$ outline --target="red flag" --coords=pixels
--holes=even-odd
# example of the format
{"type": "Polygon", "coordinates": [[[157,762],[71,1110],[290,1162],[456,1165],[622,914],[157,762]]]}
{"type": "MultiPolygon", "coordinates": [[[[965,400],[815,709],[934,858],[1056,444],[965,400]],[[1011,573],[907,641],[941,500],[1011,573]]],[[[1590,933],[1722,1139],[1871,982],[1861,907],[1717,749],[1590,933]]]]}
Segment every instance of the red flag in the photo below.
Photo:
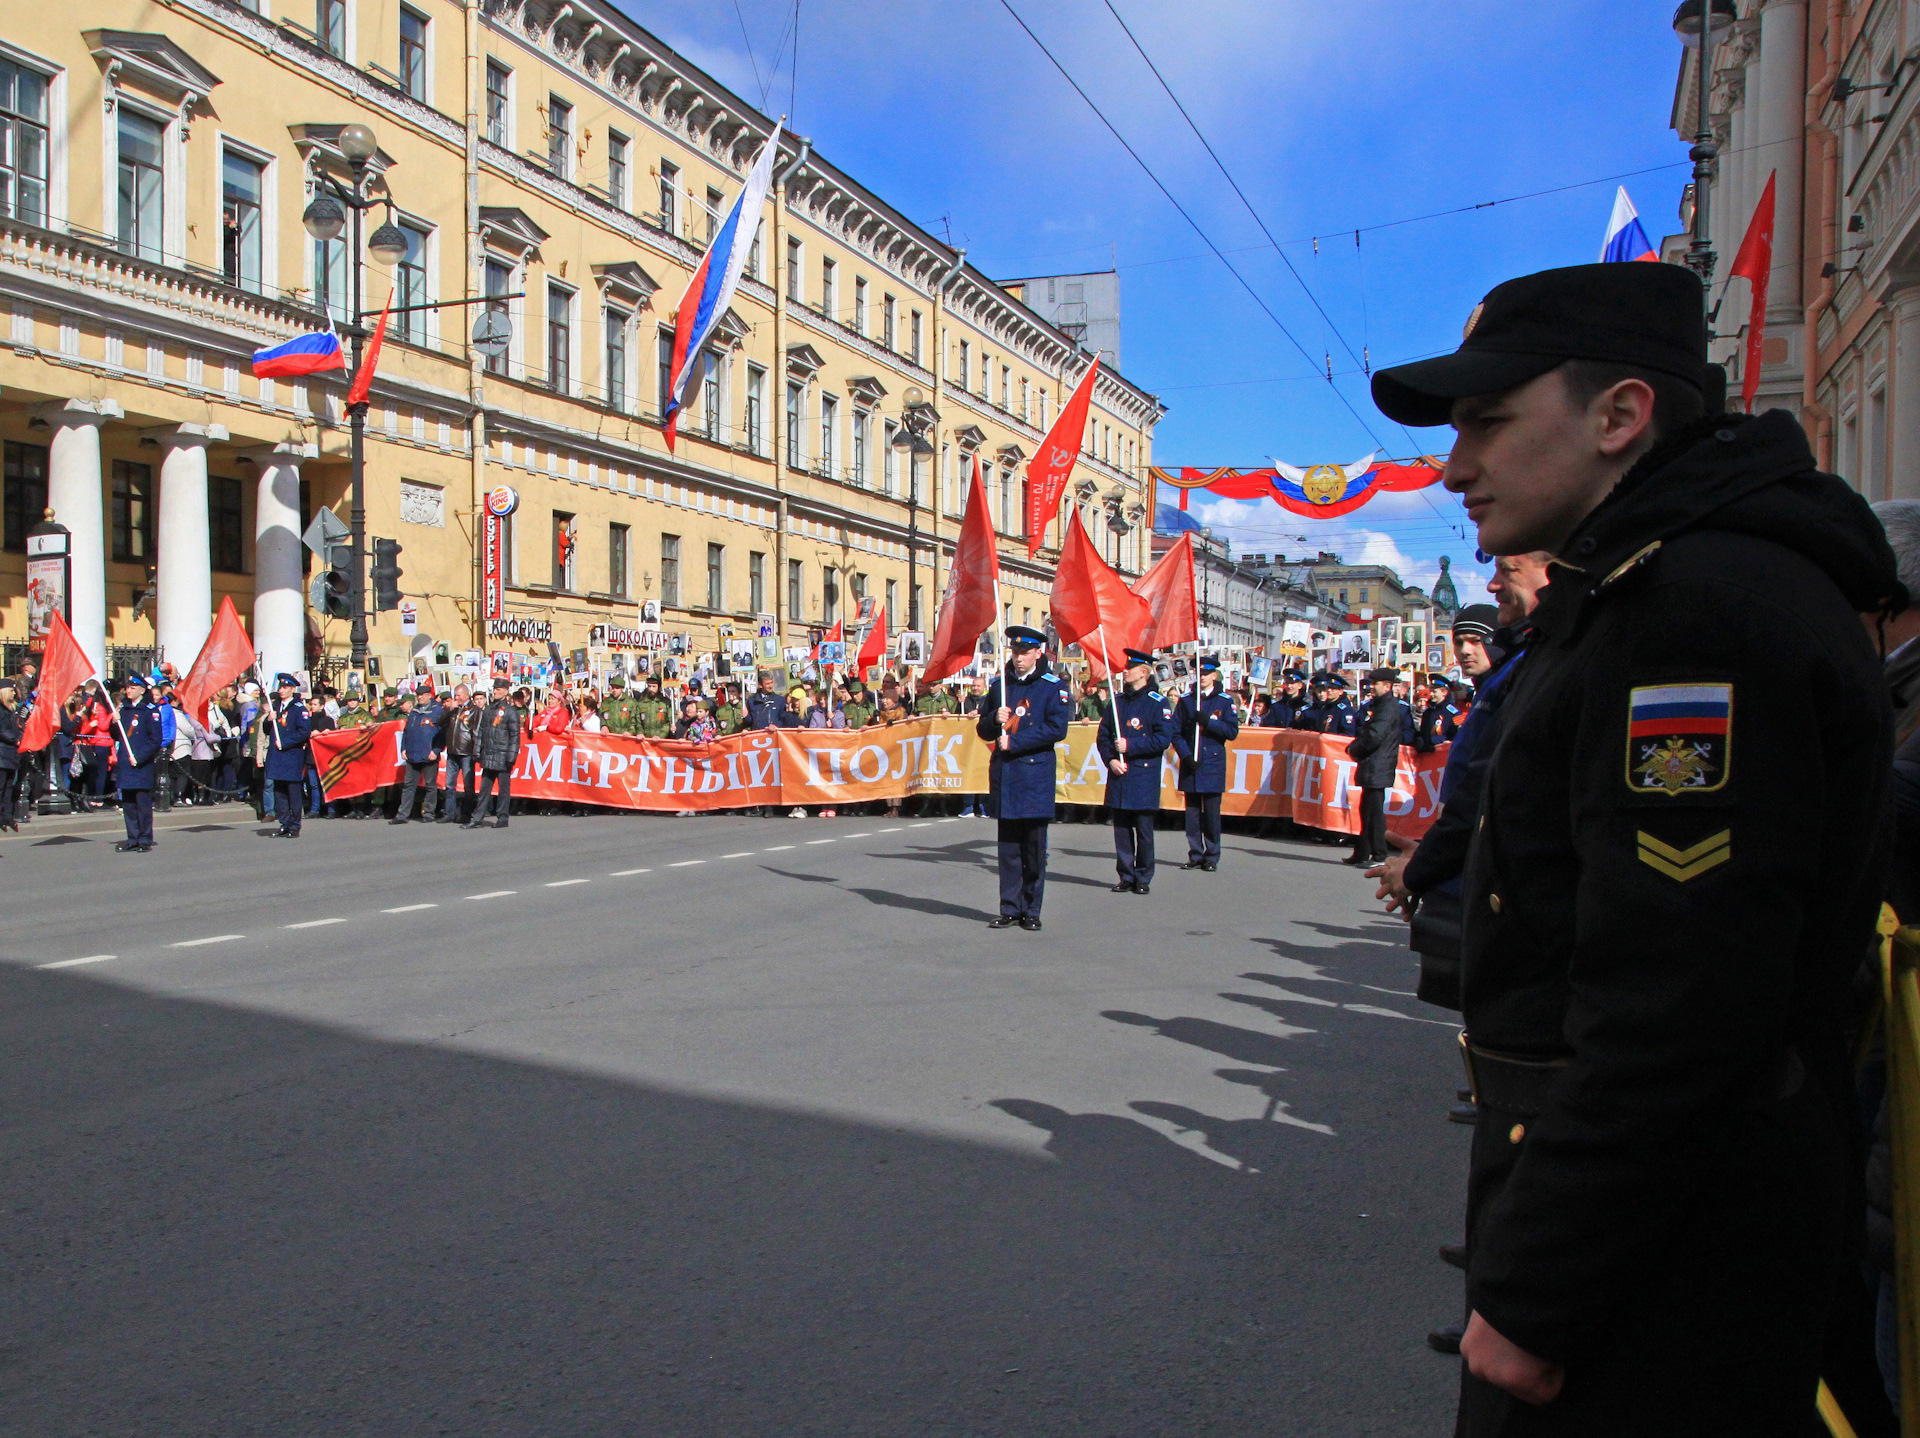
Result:
{"type": "Polygon", "coordinates": [[[1027,468],[1027,528],[1030,558],[1038,552],[1083,444],[1092,389],[1100,368],[1098,353],[1027,468]]]}
{"type": "Polygon", "coordinates": [[[819,658],[821,645],[825,643],[841,643],[843,638],[843,628],[842,621],[836,621],[832,629],[824,635],[821,642],[814,645],[810,653],[810,658],[816,662],[819,658]]]}
{"type": "Polygon", "coordinates": [[[858,676],[864,678],[867,667],[882,663],[887,641],[885,608],[882,604],[876,608],[874,625],[860,648],[856,660],[855,671],[858,676]]]}
{"type": "Polygon", "coordinates": [[[368,401],[371,384],[387,329],[391,310],[392,294],[391,290],[359,369],[352,381],[346,399],[346,407],[350,409],[356,404],[362,404],[368,401]]]}
{"type": "Polygon", "coordinates": [[[1133,587],[1133,592],[1146,601],[1150,611],[1150,622],[1132,642],[1139,649],[1156,650],[1199,639],[1194,558],[1191,532],[1183,532],[1180,537],[1133,587]]]}
{"type": "Polygon", "coordinates": [[[1749,279],[1751,299],[1748,333],[1742,365],[1742,408],[1750,412],[1759,380],[1769,281],[1772,264],[1775,205],[1775,174],[1771,172],[1729,273],[1729,278],[1744,276],[1749,279]]]}
{"type": "Polygon", "coordinates": [[[61,710],[69,696],[90,678],[98,677],[92,663],[81,649],[61,615],[56,610],[52,615],[32,712],[27,721],[18,748],[20,752],[33,752],[45,747],[58,732],[61,710]]]}
{"type": "Polygon", "coordinates": [[[208,722],[208,706],[213,695],[233,680],[246,672],[256,661],[252,641],[240,620],[230,596],[225,596],[222,602],[209,635],[186,677],[178,686],[176,692],[182,708],[203,726],[208,722]]]}
{"type": "Polygon", "coordinates": [[[932,646],[921,678],[926,685],[937,683],[972,663],[980,637],[999,620],[999,571],[997,549],[979,461],[975,455],[968,499],[945,590],[937,614],[932,646]]]}
{"type": "Polygon", "coordinates": [[[1051,614],[1062,645],[1080,643],[1085,652],[1089,637],[1104,643],[1108,663],[1117,650],[1153,623],[1153,613],[1148,601],[1127,588],[1123,577],[1100,557],[1092,539],[1087,535],[1076,504],[1072,511],[1051,596],[1051,614]]]}

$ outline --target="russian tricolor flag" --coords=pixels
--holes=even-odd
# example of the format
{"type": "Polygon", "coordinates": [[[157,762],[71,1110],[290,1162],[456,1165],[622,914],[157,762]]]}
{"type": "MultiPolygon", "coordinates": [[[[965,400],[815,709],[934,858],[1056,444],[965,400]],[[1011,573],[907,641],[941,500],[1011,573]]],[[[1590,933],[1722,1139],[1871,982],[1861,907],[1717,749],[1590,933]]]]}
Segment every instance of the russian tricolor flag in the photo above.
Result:
{"type": "Polygon", "coordinates": [[[300,335],[279,345],[255,351],[251,361],[255,378],[299,377],[336,369],[345,370],[345,362],[338,336],[329,331],[300,335]]]}
{"type": "Polygon", "coordinates": [[[698,379],[704,347],[729,308],[753,243],[772,178],[772,171],[783,129],[777,123],[742,191],[695,272],[677,310],[672,362],[671,398],[667,407],[665,435],[669,449],[674,449],[678,416],[698,379]]]}
{"type": "Polygon", "coordinates": [[[1600,262],[1658,261],[1658,256],[1624,187],[1619,186],[1599,258],[1600,262]]]}

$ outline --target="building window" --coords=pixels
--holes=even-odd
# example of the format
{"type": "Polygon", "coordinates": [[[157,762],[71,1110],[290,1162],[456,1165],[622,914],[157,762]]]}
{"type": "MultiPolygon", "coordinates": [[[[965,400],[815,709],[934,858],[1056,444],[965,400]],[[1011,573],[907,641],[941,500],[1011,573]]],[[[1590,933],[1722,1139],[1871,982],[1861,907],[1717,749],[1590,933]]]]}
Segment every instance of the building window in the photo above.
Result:
{"type": "Polygon", "coordinates": [[[342,239],[326,241],[313,241],[312,258],[314,291],[316,304],[335,318],[343,321],[349,318],[349,282],[346,245],[342,239]]]}
{"type": "Polygon", "coordinates": [[[661,539],[661,601],[663,606],[676,607],[680,606],[679,536],[662,533],[661,539]]]}
{"type": "Polygon", "coordinates": [[[1030,416],[1030,390],[1029,381],[1024,377],[1020,380],[1019,391],[1020,400],[1019,411],[1020,418],[1024,422],[1028,421],[1030,416]]]}
{"type": "Polygon", "coordinates": [[[922,364],[922,313],[914,309],[910,314],[909,337],[909,357],[916,366],[922,364]]]}
{"type": "Polygon", "coordinates": [[[839,619],[839,600],[838,569],[832,566],[823,566],[822,617],[824,623],[831,624],[839,619]]]}
{"type": "Polygon", "coordinates": [[[804,561],[790,559],[787,563],[787,617],[790,622],[796,622],[804,617],[804,561]]]}
{"type": "Polygon", "coordinates": [[[116,459],[112,466],[112,536],[113,558],[116,562],[145,563],[153,559],[154,496],[151,465],[116,459]]]}
{"type": "Polygon", "coordinates": [[[428,100],[428,74],[427,51],[428,22],[425,17],[404,6],[400,9],[399,32],[399,77],[406,94],[424,103],[428,100]]]}
{"type": "Polygon", "coordinates": [[[881,449],[882,463],[882,482],[883,492],[890,496],[897,492],[898,465],[898,453],[893,443],[898,427],[892,420],[883,422],[883,432],[881,449]]]}
{"type": "Polygon", "coordinates": [[[819,463],[822,472],[831,475],[834,471],[837,461],[837,442],[838,406],[837,397],[823,394],[820,403],[820,434],[819,463]]]}
{"type": "MultiPolygon", "coordinates": [[[[513,268],[501,261],[489,258],[484,263],[484,293],[487,298],[486,311],[505,319],[509,317],[509,301],[505,298],[510,292],[513,268]]],[[[509,352],[484,357],[484,370],[490,374],[504,376],[509,373],[509,352]]]]}
{"type": "Polygon", "coordinates": [[[574,589],[575,555],[577,529],[574,514],[554,511],[552,515],[552,586],[557,590],[570,590],[574,589]]]}
{"type": "Polygon", "coordinates": [[[752,551],[749,555],[749,610],[757,615],[765,612],[765,556],[764,552],[752,551]]]}
{"type": "Polygon", "coordinates": [[[867,305],[868,283],[864,278],[856,277],[854,283],[853,328],[861,337],[866,337],[868,321],[867,305]]]}
{"type": "Polygon", "coordinates": [[[745,274],[747,278],[757,281],[763,280],[763,241],[765,221],[757,221],[753,238],[745,266],[745,274]]]}
{"type": "Polygon", "coordinates": [[[722,380],[722,360],[710,351],[703,356],[701,379],[702,423],[706,437],[717,442],[725,439],[725,419],[722,380]]]}
{"type": "Polygon", "coordinates": [[[986,399],[990,395],[989,381],[991,362],[988,356],[984,352],[980,358],[978,392],[981,398],[986,399]]]}
{"type": "Polygon", "coordinates": [[[118,108],[118,241],[121,249],[156,263],[162,259],[163,229],[163,147],[166,128],[156,120],[135,112],[122,103],[118,108]]]}
{"type": "Polygon", "coordinates": [[[744,409],[745,443],[750,452],[757,455],[763,453],[765,388],[766,372],[763,368],[749,364],[747,368],[747,384],[744,409]]]}
{"type": "Polygon", "coordinates": [[[346,50],[346,0],[316,0],[315,21],[315,35],[321,47],[334,57],[344,58],[346,50]]]}
{"type": "Polygon", "coordinates": [[[488,141],[503,147],[512,148],[510,133],[510,105],[509,90],[511,71],[499,62],[489,58],[486,64],[486,120],[488,141]]]}
{"type": "Polygon", "coordinates": [[[678,233],[678,187],[679,167],[663,159],[659,166],[659,202],[661,226],[670,236],[678,233]]]}
{"type": "Polygon", "coordinates": [[[831,258],[823,258],[821,264],[820,309],[823,315],[830,319],[835,318],[837,266],[831,258]]]}
{"type": "Polygon", "coordinates": [[[711,245],[718,232],[723,216],[724,194],[719,188],[709,186],[706,191],[705,217],[706,221],[706,242],[711,245]]]}
{"type": "Polygon", "coordinates": [[[1048,428],[1048,395],[1043,388],[1038,395],[1038,418],[1036,427],[1044,431],[1048,428]]]}
{"type": "Polygon", "coordinates": [[[566,179],[571,178],[571,165],[573,107],[556,96],[550,94],[547,118],[547,161],[550,171],[559,178],[566,179]]]}
{"type": "Polygon", "coordinates": [[[897,347],[897,302],[894,296],[888,294],[883,296],[882,307],[882,327],[881,342],[888,351],[895,351],[897,347]]]}
{"type": "Polygon", "coordinates": [[[1004,411],[1011,410],[1011,393],[1012,373],[1010,367],[1003,364],[1000,371],[1000,390],[999,407],[1004,411]]]}
{"type": "Polygon", "coordinates": [[[547,295],[547,348],[549,388],[558,393],[569,393],[571,388],[570,360],[572,343],[571,311],[573,298],[572,292],[550,283],[547,295]]]}
{"type": "Polygon", "coordinates": [[[710,542],[707,546],[707,557],[706,604],[709,609],[718,610],[725,608],[724,581],[724,545],[710,542]]]}
{"type": "Polygon", "coordinates": [[[603,358],[603,383],[606,404],[612,409],[624,411],[628,405],[627,378],[627,314],[613,307],[606,307],[603,312],[605,347],[603,358]]]}
{"type": "Polygon", "coordinates": [[[804,401],[803,387],[798,381],[788,381],[786,393],[786,462],[789,467],[797,468],[801,467],[801,425],[803,421],[804,401]]]}
{"type": "Polygon", "coordinates": [[[222,195],[223,207],[222,222],[223,273],[228,284],[258,292],[261,288],[263,247],[261,211],[264,165],[230,149],[223,151],[222,195]]]}
{"type": "Polygon", "coordinates": [[[47,470],[48,448],[8,440],[4,446],[4,549],[23,553],[28,530],[41,521],[47,506],[47,470]]]}
{"type": "Polygon", "coordinates": [[[629,594],[629,551],[630,529],[626,524],[612,523],[609,527],[609,546],[608,592],[617,598],[627,598],[629,594]]]}
{"type": "Polygon", "coordinates": [[[672,401],[673,361],[674,336],[672,331],[662,330],[658,333],[656,349],[658,411],[663,420],[672,401]]]}
{"type": "Polygon", "coordinates": [[[921,621],[921,616],[925,611],[925,586],[916,584],[912,587],[910,612],[907,618],[907,625],[911,628],[917,628],[921,621]]]}
{"type": "Polygon", "coordinates": [[[608,169],[607,190],[608,198],[615,208],[625,211],[629,208],[628,187],[628,137],[616,131],[608,131],[608,169]]]}
{"type": "Polygon", "coordinates": [[[42,75],[0,59],[0,215],[10,215],[31,224],[45,224],[48,177],[47,79],[42,75]]]}
{"type": "Polygon", "coordinates": [[[243,486],[239,479],[210,475],[208,484],[209,529],[211,568],[217,572],[244,573],[243,516],[243,486]]]}
{"type": "Polygon", "coordinates": [[[790,236],[787,241],[787,293],[789,301],[796,304],[803,303],[803,285],[804,261],[802,241],[790,236]]]}
{"type": "Polygon", "coordinates": [[[888,578],[884,587],[884,606],[888,621],[897,629],[900,625],[902,616],[898,613],[897,602],[897,581],[888,578]]]}
{"type": "Polygon", "coordinates": [[[869,483],[869,458],[871,417],[868,411],[857,408],[853,412],[852,431],[852,476],[854,483],[864,487],[869,483]]]}
{"type": "Polygon", "coordinates": [[[409,223],[403,223],[398,226],[407,239],[407,251],[395,268],[394,307],[403,311],[394,316],[393,331],[397,339],[423,345],[428,339],[431,310],[403,308],[428,303],[427,232],[409,223]]]}
{"type": "Polygon", "coordinates": [[[959,343],[958,351],[959,355],[958,380],[960,388],[966,389],[971,369],[971,346],[969,341],[962,339],[959,343]]]}

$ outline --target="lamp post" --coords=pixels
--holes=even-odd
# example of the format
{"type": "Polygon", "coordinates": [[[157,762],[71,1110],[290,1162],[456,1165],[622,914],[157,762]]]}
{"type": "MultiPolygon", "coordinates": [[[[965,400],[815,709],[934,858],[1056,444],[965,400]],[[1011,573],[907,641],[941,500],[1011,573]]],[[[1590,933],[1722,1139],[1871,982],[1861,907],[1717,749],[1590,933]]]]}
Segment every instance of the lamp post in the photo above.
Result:
{"type": "MultiPolygon", "coordinates": [[[[377,152],[377,140],[369,126],[356,123],[342,126],[336,142],[354,181],[349,189],[321,171],[317,178],[317,192],[303,214],[303,225],[312,237],[325,243],[339,239],[346,227],[350,211],[352,238],[349,256],[351,318],[346,328],[352,343],[352,373],[359,374],[368,332],[363,322],[360,256],[364,213],[385,204],[387,217],[364,242],[367,254],[390,267],[405,257],[409,246],[404,232],[393,222],[391,197],[373,198],[366,193],[371,161],[377,152]]],[[[352,667],[364,671],[368,645],[365,585],[365,421],[369,402],[362,401],[349,407],[351,484],[350,541],[352,564],[350,594],[352,667]]]]}
{"type": "Polygon", "coordinates": [[[1685,46],[1698,49],[1695,138],[1689,154],[1694,163],[1692,233],[1686,265],[1700,276],[1704,286],[1710,279],[1717,260],[1709,236],[1708,185],[1714,174],[1718,146],[1713,137],[1709,114],[1713,47],[1729,33],[1737,17],[1733,0],[1683,0],[1674,13],[1672,27],[1685,46]]]}
{"type": "Polygon", "coordinates": [[[909,387],[903,394],[902,420],[891,441],[894,447],[905,452],[908,460],[907,498],[909,517],[908,631],[920,632],[920,618],[917,579],[919,461],[921,457],[934,455],[935,449],[930,437],[939,419],[938,412],[918,387],[909,387]]]}

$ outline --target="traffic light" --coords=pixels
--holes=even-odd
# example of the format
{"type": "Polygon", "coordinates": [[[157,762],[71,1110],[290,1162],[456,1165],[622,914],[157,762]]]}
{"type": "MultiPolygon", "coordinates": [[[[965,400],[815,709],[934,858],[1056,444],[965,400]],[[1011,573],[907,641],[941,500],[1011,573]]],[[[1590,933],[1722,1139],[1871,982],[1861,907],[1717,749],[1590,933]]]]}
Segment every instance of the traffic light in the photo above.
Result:
{"type": "Polygon", "coordinates": [[[373,558],[371,572],[373,591],[373,612],[383,612],[398,608],[401,602],[399,583],[402,573],[398,561],[402,546],[396,541],[376,537],[373,541],[373,558]]]}
{"type": "Polygon", "coordinates": [[[320,598],[326,614],[332,617],[347,618],[352,617],[352,547],[347,544],[333,544],[328,547],[329,567],[321,577],[320,598]]]}

